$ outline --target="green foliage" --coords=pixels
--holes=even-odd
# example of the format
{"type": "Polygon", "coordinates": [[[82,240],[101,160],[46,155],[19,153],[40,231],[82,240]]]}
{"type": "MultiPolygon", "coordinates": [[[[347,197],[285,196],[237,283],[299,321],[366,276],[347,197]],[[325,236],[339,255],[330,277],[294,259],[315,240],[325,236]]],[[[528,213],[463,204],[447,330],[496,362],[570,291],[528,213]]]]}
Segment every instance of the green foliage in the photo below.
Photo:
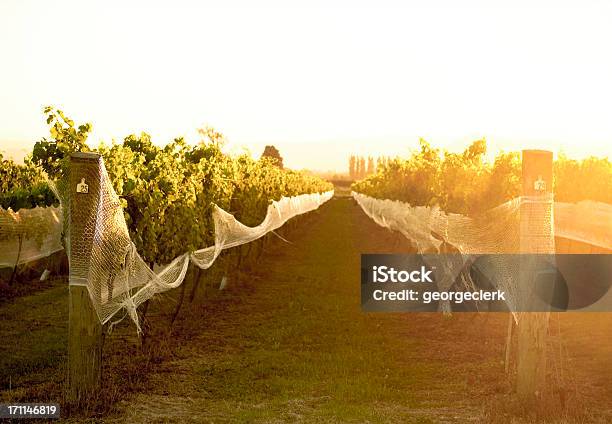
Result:
{"type": "MultiPolygon", "coordinates": [[[[485,139],[473,142],[463,153],[452,153],[434,148],[424,140],[420,140],[420,149],[416,151],[407,159],[395,158],[379,169],[376,174],[353,184],[353,190],[373,197],[404,201],[413,205],[437,205],[445,211],[466,214],[474,214],[496,206],[520,195],[521,191],[521,161],[519,152],[500,152],[492,163],[485,161],[486,147],[485,139]]],[[[571,202],[590,200],[612,203],[612,164],[608,159],[591,157],[581,161],[573,160],[561,154],[554,164],[554,192],[556,201],[571,202]]]]}
{"type": "Polygon", "coordinates": [[[35,165],[39,166],[52,178],[59,176],[66,165],[66,161],[70,153],[75,152],[88,150],[86,143],[87,138],[92,129],[92,125],[88,123],[83,124],[75,128],[73,121],[65,116],[63,112],[50,106],[43,108],[43,113],[47,115],[46,121],[50,128],[50,139],[44,138],[35,144],[32,156],[32,161],[35,165]]]}
{"type": "Polygon", "coordinates": [[[404,201],[414,205],[438,205],[445,211],[468,214],[487,209],[519,194],[520,184],[520,163],[517,155],[510,153],[501,153],[492,165],[483,160],[486,153],[486,140],[477,140],[461,153],[442,152],[421,138],[420,148],[405,160],[397,158],[389,161],[374,175],[354,184],[353,190],[375,197],[404,201]]]}
{"type": "MultiPolygon", "coordinates": [[[[224,139],[223,134],[209,127],[199,130],[203,140],[196,146],[187,145],[181,137],[162,147],[155,145],[148,134],[128,135],[122,142],[99,146],[95,151],[102,155],[111,182],[122,203],[130,235],[143,259],[150,263],[166,263],[186,251],[191,251],[210,245],[214,242],[212,215],[213,204],[230,211],[245,225],[256,226],[264,219],[270,200],[277,200],[281,197],[330,190],[333,186],[317,178],[279,168],[273,159],[265,158],[256,161],[246,154],[235,158],[223,154],[221,149],[224,139]]],[[[78,127],[60,111],[46,107],[51,138],[38,142],[34,150],[34,162],[55,178],[63,176],[70,152],[88,150],[85,142],[92,126],[87,124],[78,127]]]]}
{"type": "Polygon", "coordinates": [[[252,226],[259,224],[264,218],[270,201],[303,193],[330,190],[330,185],[318,179],[278,168],[273,161],[265,159],[257,161],[246,155],[235,158],[223,155],[218,142],[203,142],[196,146],[189,146],[180,137],[162,148],[152,144],[148,135],[143,133],[139,136],[133,135],[126,137],[122,143],[98,149],[104,158],[109,175],[116,191],[124,202],[127,222],[131,237],[144,259],[149,262],[166,263],[187,250],[192,251],[212,244],[214,240],[212,217],[213,204],[230,211],[244,224],[252,226]]]}
{"type": "Polygon", "coordinates": [[[38,206],[48,206],[56,203],[57,201],[53,193],[46,182],[43,174],[27,157],[23,165],[18,164],[11,160],[5,159],[0,154],[0,207],[4,209],[10,208],[14,211],[24,208],[32,208],[38,206]]]}

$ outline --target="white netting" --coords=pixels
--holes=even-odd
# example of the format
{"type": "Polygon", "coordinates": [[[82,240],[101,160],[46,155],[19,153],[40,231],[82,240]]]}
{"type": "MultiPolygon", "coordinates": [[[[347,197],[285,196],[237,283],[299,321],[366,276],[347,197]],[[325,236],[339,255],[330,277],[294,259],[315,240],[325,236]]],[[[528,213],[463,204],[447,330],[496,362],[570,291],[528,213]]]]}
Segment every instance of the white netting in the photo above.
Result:
{"type": "Polygon", "coordinates": [[[0,267],[11,267],[43,258],[63,249],[61,241],[62,225],[62,210],[57,207],[37,207],[32,209],[21,209],[17,212],[13,212],[10,208],[6,210],[0,208],[0,267]]]}
{"type": "MultiPolygon", "coordinates": [[[[447,214],[436,207],[414,207],[404,202],[373,198],[353,192],[353,196],[368,215],[372,219],[378,224],[400,232],[405,236],[415,242],[420,251],[437,250],[443,241],[433,236],[432,232],[443,234],[442,230],[449,221],[451,226],[461,223],[477,222],[462,215],[447,214]],[[404,221],[411,223],[404,226],[404,221]]],[[[554,202],[554,236],[574,240],[612,251],[612,205],[593,201],[582,201],[577,203],[554,202]]],[[[528,198],[516,198],[488,211],[478,220],[479,226],[486,225],[484,217],[495,216],[496,221],[489,224],[492,234],[498,233],[504,224],[500,221],[505,215],[509,229],[517,229],[517,214],[520,208],[521,199],[527,202],[528,198]]],[[[515,253],[518,239],[511,241],[504,237],[500,240],[490,237],[494,243],[486,243],[482,245],[483,240],[469,241],[460,237],[450,240],[456,232],[450,230],[446,239],[451,244],[469,251],[471,244],[486,249],[483,253],[504,251],[496,243],[500,241],[508,245],[508,253],[515,253]]]]}
{"type": "MultiPolygon", "coordinates": [[[[114,293],[110,302],[102,302],[101,306],[104,316],[110,317],[122,306],[127,308],[128,312],[135,313],[135,308],[142,303],[156,294],[178,286],[182,283],[190,261],[202,269],[210,268],[222,250],[251,242],[280,227],[290,219],[298,215],[314,210],[327,201],[333,196],[333,190],[325,193],[305,194],[288,198],[284,197],[268,206],[266,216],[262,223],[255,227],[247,227],[236,220],[233,216],[217,206],[214,207],[213,216],[215,232],[215,245],[179,256],[159,273],[155,274],[136,253],[135,246],[131,245],[130,253],[131,271],[117,274],[115,287],[125,287],[127,291],[133,284],[129,281],[134,279],[134,274],[140,282],[138,291],[130,297],[125,296],[122,304],[117,304],[116,299],[118,293],[114,293]]],[[[109,320],[101,317],[102,322],[109,320]]],[[[131,316],[136,321],[137,317],[131,316]]]]}
{"type": "MultiPolygon", "coordinates": [[[[414,243],[418,253],[434,253],[425,257],[434,270],[437,286],[442,291],[448,291],[459,279],[465,287],[475,289],[474,284],[467,270],[473,255],[488,254],[539,253],[546,254],[555,253],[553,206],[553,199],[551,195],[535,197],[523,197],[512,200],[476,216],[470,217],[458,214],[447,213],[436,207],[415,207],[403,202],[377,199],[361,194],[353,192],[353,197],[367,215],[379,225],[399,232],[414,243]],[[435,255],[435,253],[456,253],[458,255],[435,255]]],[[[489,261],[481,266],[487,275],[494,276],[496,288],[504,290],[507,295],[509,310],[527,310],[530,299],[530,288],[520,284],[520,275],[515,264],[508,264],[509,256],[492,256],[489,261]]],[[[450,311],[450,303],[441,303],[441,310],[450,311]]]]}
{"type": "Polygon", "coordinates": [[[314,210],[333,196],[333,192],[305,194],[272,202],[268,207],[266,216],[262,223],[255,227],[248,227],[240,223],[230,214],[215,206],[213,212],[215,245],[193,252],[187,252],[179,256],[157,273],[152,270],[140,256],[130,238],[120,201],[112,186],[101,158],[95,171],[76,171],[78,179],[84,176],[89,185],[89,198],[78,194],[62,195],[62,206],[77,216],[68,216],[69,230],[80,236],[75,239],[79,245],[67,245],[71,270],[70,284],[87,286],[95,309],[101,322],[105,323],[123,308],[138,326],[136,307],[157,294],[179,286],[184,280],[190,261],[199,267],[205,269],[211,266],[222,250],[251,242],[276,229],[295,216],[314,210]],[[71,201],[76,205],[82,198],[98,207],[82,208],[76,207],[66,208],[71,201]],[[81,210],[98,210],[93,217],[81,210]],[[70,256],[70,249],[74,250],[70,256]]]}
{"type": "MultiPolygon", "coordinates": [[[[13,267],[16,263],[22,264],[46,257],[63,249],[61,241],[62,225],[62,209],[58,207],[39,207],[32,209],[22,209],[15,213],[11,209],[5,210],[0,208],[0,267],[13,267]],[[21,237],[21,251],[18,249],[21,237]]],[[[591,201],[584,201],[577,203],[554,202],[555,236],[578,241],[612,251],[612,205],[591,201]]],[[[385,214],[375,214],[369,216],[379,224],[401,232],[408,238],[418,243],[419,250],[428,251],[437,249],[443,241],[432,236],[429,230],[431,216],[435,208],[419,207],[412,207],[410,211],[404,211],[414,217],[412,227],[403,227],[396,219],[390,218],[388,223],[384,224],[385,214]]],[[[388,209],[387,202],[400,203],[388,200],[379,200],[380,203],[370,205],[368,211],[373,212],[381,208],[388,209]]],[[[518,198],[501,206],[510,209],[516,209],[518,198]]],[[[386,212],[386,216],[398,216],[395,214],[386,212]]]]}
{"type": "Polygon", "coordinates": [[[612,250],[612,205],[604,203],[592,201],[582,201],[574,204],[570,203],[555,202],[555,236],[578,241],[603,248],[608,250],[612,250]]]}
{"type": "Polygon", "coordinates": [[[62,249],[62,229],[65,221],[67,228],[82,235],[75,246],[70,246],[70,236],[66,237],[67,251],[74,250],[70,263],[72,285],[86,285],[100,321],[105,323],[124,307],[132,319],[138,324],[136,308],[154,295],[179,286],[183,281],[190,261],[200,268],[209,268],[223,250],[251,242],[280,227],[291,218],[316,209],[332,197],[334,192],[306,194],[274,201],[269,205],[264,219],[257,227],[248,227],[237,221],[234,217],[217,206],[212,209],[216,243],[212,246],[179,256],[157,273],[152,270],[140,256],[130,238],[120,201],[112,186],[103,163],[100,159],[95,169],[78,175],[88,181],[90,190],[89,207],[74,211],[73,216],[63,215],[62,211],[69,211],[68,206],[76,197],[64,187],[53,187],[62,204],[61,208],[54,207],[23,209],[16,213],[11,210],[0,210],[0,266],[10,267],[48,256],[62,249]],[[94,211],[94,217],[87,211],[94,211]]]}

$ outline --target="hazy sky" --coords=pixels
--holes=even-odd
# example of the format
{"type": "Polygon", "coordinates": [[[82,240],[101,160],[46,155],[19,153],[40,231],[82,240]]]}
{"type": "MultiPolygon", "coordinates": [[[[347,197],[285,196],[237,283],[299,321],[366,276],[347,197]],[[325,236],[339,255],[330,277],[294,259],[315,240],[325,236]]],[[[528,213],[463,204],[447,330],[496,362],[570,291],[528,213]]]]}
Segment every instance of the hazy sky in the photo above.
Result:
{"type": "Polygon", "coordinates": [[[195,141],[194,128],[208,123],[226,134],[234,150],[243,145],[259,155],[265,144],[276,144],[291,168],[346,169],[347,154],[406,153],[422,136],[435,144],[457,150],[478,137],[486,137],[493,149],[547,148],[581,156],[588,154],[612,156],[612,1],[516,1],[328,2],[256,2],[48,1],[1,0],[0,5],[0,151],[25,150],[47,133],[41,109],[46,103],[59,106],[78,122],[87,120],[94,123],[93,141],[119,139],[132,132],[148,131],[159,144],[182,134],[195,141]]]}

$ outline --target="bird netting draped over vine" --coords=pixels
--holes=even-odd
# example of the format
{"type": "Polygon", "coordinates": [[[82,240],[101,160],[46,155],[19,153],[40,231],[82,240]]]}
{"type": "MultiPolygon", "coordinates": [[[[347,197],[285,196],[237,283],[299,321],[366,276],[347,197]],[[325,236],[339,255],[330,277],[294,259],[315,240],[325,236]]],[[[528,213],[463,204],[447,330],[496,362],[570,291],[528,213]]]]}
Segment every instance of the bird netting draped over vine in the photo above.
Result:
{"type": "MultiPolygon", "coordinates": [[[[138,326],[137,306],[157,294],[179,286],[183,282],[190,262],[203,269],[209,268],[223,250],[253,241],[280,227],[291,218],[316,209],[333,196],[333,191],[322,193],[304,194],[274,201],[268,206],[265,218],[257,227],[248,227],[240,223],[231,214],[214,205],[212,215],[214,226],[214,245],[178,256],[159,272],[154,272],[141,257],[130,237],[119,197],[114,190],[102,160],[98,159],[96,171],[78,175],[89,185],[87,189],[94,207],[88,208],[68,207],[75,197],[83,195],[66,188],[66,183],[58,185],[56,191],[63,207],[67,227],[66,246],[71,268],[70,285],[86,285],[101,324],[106,323],[123,308],[138,326]],[[77,238],[78,245],[70,246],[70,230],[83,236],[77,238]],[[82,242],[89,239],[89,244],[82,242]]],[[[189,223],[185,223],[185,230],[189,231],[189,223]]]]}
{"type": "Polygon", "coordinates": [[[60,208],[54,207],[38,207],[30,209],[21,209],[15,212],[10,209],[6,210],[0,208],[0,267],[11,267],[40,259],[48,256],[63,249],[61,241],[62,225],[62,212],[60,208]]]}
{"type": "MultiPolygon", "coordinates": [[[[426,256],[433,270],[439,291],[448,291],[459,279],[465,288],[476,289],[469,272],[462,272],[471,259],[469,255],[496,254],[512,254],[524,252],[546,254],[555,254],[553,199],[552,195],[516,198],[473,217],[445,212],[436,207],[419,206],[415,207],[403,202],[377,199],[361,194],[353,192],[353,197],[367,215],[379,225],[397,231],[413,242],[418,253],[434,253],[426,256]],[[436,255],[435,253],[461,253],[458,255],[436,255]]],[[[489,261],[481,266],[486,274],[495,277],[495,285],[506,292],[508,308],[512,311],[527,310],[530,299],[530,289],[520,282],[521,277],[515,264],[509,262],[510,255],[491,255],[489,261]]],[[[440,306],[443,311],[450,311],[450,303],[444,302],[440,306]]]]}
{"type": "Polygon", "coordinates": [[[608,250],[612,250],[612,205],[600,202],[592,201],[582,201],[575,204],[560,202],[555,202],[554,215],[555,213],[555,236],[578,241],[603,248],[608,250]]]}

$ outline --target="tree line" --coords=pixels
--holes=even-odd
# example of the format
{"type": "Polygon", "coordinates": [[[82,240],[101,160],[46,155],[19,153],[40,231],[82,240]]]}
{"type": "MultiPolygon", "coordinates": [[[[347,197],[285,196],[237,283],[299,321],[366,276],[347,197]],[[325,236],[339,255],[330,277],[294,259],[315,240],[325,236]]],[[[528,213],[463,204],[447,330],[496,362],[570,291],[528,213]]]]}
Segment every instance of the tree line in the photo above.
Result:
{"type": "Polygon", "coordinates": [[[359,180],[376,173],[378,169],[382,169],[392,160],[388,157],[380,156],[375,159],[371,156],[366,157],[357,155],[351,155],[349,158],[349,175],[352,180],[359,180]]]}

